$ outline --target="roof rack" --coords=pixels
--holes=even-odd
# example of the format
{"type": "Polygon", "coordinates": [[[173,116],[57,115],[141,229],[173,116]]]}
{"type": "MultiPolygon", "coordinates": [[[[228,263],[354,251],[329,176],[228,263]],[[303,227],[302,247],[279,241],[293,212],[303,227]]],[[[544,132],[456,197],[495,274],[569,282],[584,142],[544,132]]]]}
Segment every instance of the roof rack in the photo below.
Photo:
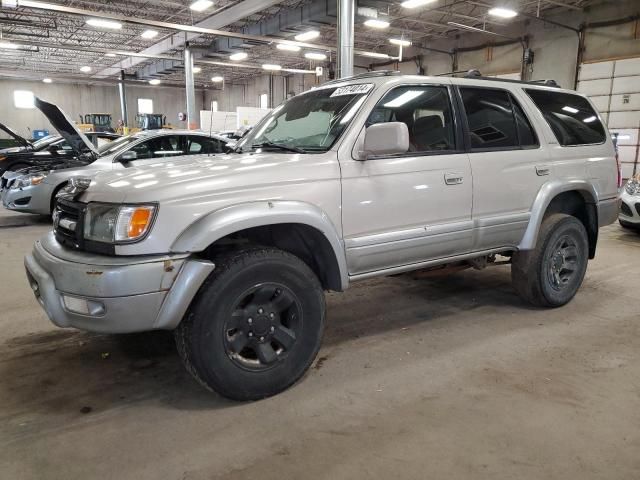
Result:
{"type": "Polygon", "coordinates": [[[398,71],[392,70],[379,70],[375,71],[365,72],[359,74],[332,80],[324,83],[323,85],[328,85],[341,82],[361,79],[375,77],[382,77],[387,76],[402,75],[402,73],[398,71]]]}

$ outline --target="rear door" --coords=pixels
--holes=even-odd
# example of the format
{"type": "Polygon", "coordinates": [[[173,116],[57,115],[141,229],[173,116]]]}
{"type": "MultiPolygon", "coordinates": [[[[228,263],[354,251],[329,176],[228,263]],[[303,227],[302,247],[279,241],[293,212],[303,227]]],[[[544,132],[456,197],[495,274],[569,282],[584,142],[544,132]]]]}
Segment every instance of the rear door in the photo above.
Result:
{"type": "Polygon", "coordinates": [[[534,200],[541,186],[551,177],[552,167],[548,162],[548,152],[541,146],[531,120],[522,108],[521,101],[516,97],[517,91],[481,86],[459,87],[460,97],[466,117],[466,132],[474,184],[472,217],[474,225],[473,251],[478,251],[504,247],[512,247],[519,244],[526,229],[534,200]]]}

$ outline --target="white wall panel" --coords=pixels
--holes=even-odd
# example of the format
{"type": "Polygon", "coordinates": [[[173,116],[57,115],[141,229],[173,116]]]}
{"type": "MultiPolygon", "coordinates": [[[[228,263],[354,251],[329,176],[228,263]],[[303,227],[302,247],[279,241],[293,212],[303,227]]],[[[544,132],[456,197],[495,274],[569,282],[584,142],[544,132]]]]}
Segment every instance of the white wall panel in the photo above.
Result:
{"type": "Polygon", "coordinates": [[[579,92],[589,96],[594,96],[609,95],[611,88],[611,79],[601,79],[599,80],[591,80],[583,81],[579,82],[578,87],[579,92]]]}
{"type": "Polygon", "coordinates": [[[586,80],[603,79],[608,79],[613,76],[614,64],[613,60],[608,62],[602,62],[586,64],[582,64],[579,74],[579,80],[582,81],[586,80]]]}
{"type": "Polygon", "coordinates": [[[604,95],[606,96],[591,96],[590,98],[596,107],[597,110],[602,113],[607,112],[609,109],[609,102],[610,96],[608,95],[604,95]]]}
{"type": "Polygon", "coordinates": [[[609,116],[609,120],[608,125],[610,129],[615,129],[638,128],[640,121],[640,117],[639,112],[632,111],[628,112],[615,112],[611,111],[609,116]]]}
{"type": "Polygon", "coordinates": [[[616,61],[615,70],[615,76],[619,77],[620,76],[640,75],[640,58],[630,58],[616,61]]]}
{"type": "Polygon", "coordinates": [[[612,128],[611,131],[619,135],[618,140],[618,145],[634,145],[632,146],[638,145],[639,131],[638,129],[616,129],[612,128]]]}
{"type": "Polygon", "coordinates": [[[617,77],[613,79],[613,85],[612,92],[613,94],[634,93],[640,93],[640,76],[626,76],[624,77],[617,77]]]}
{"type": "Polygon", "coordinates": [[[636,93],[634,94],[625,94],[613,95],[611,98],[611,104],[610,111],[628,111],[635,110],[640,111],[640,93],[636,93]]]}

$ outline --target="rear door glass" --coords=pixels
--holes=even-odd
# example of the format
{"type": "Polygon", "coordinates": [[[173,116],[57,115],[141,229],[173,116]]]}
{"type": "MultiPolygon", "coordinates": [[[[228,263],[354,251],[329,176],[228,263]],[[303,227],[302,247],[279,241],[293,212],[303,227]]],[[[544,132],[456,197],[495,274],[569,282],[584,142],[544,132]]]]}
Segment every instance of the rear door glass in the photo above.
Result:
{"type": "Polygon", "coordinates": [[[540,110],[554,133],[561,146],[591,145],[604,143],[606,136],[605,130],[599,119],[597,114],[587,100],[580,96],[566,93],[547,90],[525,89],[526,92],[540,110]]]}

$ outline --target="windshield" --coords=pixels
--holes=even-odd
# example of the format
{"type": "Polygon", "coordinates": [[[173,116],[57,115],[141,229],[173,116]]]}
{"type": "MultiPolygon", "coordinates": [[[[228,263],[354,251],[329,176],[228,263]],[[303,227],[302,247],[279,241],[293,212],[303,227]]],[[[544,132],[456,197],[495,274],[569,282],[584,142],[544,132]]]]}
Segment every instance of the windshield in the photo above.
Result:
{"type": "Polygon", "coordinates": [[[62,138],[56,135],[49,135],[47,136],[42,138],[36,141],[32,144],[35,150],[36,149],[37,150],[44,147],[49,144],[53,143],[56,140],[62,138]]]}
{"type": "Polygon", "coordinates": [[[106,143],[99,147],[98,150],[99,155],[102,156],[109,155],[119,151],[124,148],[139,140],[141,138],[136,135],[131,135],[127,136],[121,137],[111,142],[106,143]]]}
{"type": "Polygon", "coordinates": [[[366,95],[373,89],[373,84],[359,84],[347,86],[313,90],[295,97],[275,109],[240,142],[237,150],[248,151],[254,148],[277,148],[284,151],[305,152],[321,152],[329,150],[348,125],[364,102],[366,95]]]}

